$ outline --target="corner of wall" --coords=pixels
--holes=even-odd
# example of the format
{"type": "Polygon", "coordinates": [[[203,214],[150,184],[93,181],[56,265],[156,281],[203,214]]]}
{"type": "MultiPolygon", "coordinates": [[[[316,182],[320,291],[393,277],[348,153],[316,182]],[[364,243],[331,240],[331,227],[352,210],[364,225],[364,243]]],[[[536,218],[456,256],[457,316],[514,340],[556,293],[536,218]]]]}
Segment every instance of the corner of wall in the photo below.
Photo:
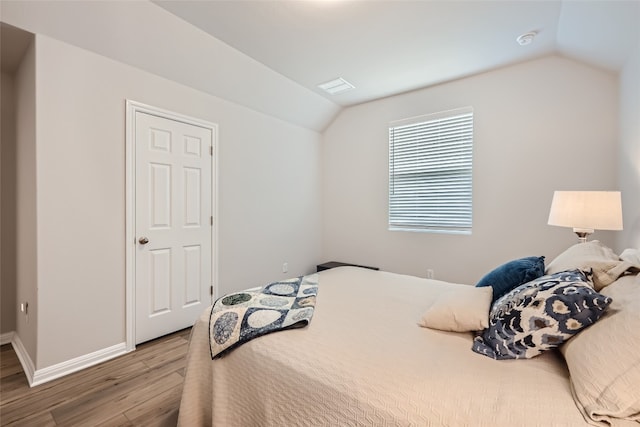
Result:
{"type": "Polygon", "coordinates": [[[637,196],[640,192],[640,120],[637,120],[640,116],[640,42],[620,73],[619,88],[619,158],[618,177],[619,187],[622,192],[624,231],[618,233],[616,245],[619,252],[627,248],[640,248],[640,200],[637,196]]]}
{"type": "Polygon", "coordinates": [[[17,314],[14,341],[20,342],[20,347],[32,365],[26,364],[25,369],[34,367],[33,362],[37,363],[37,259],[36,172],[36,40],[33,40],[28,48],[16,73],[14,86],[15,94],[16,168],[16,218],[20,218],[16,225],[16,243],[15,247],[16,265],[16,301],[28,303],[28,312],[17,314]]]}

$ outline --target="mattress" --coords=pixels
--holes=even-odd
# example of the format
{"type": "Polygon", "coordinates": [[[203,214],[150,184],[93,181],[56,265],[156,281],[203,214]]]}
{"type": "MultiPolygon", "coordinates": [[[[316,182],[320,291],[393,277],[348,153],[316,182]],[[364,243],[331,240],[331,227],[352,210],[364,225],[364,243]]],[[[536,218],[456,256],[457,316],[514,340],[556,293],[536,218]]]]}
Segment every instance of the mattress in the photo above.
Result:
{"type": "Polygon", "coordinates": [[[573,400],[566,363],[556,350],[531,359],[495,361],[471,351],[473,337],[471,333],[445,332],[418,327],[416,323],[425,310],[449,284],[445,282],[353,267],[341,267],[319,272],[319,288],[313,320],[307,327],[274,333],[253,340],[235,349],[221,359],[211,360],[208,341],[209,311],[205,311],[192,330],[179,419],[179,426],[534,426],[588,426],[573,400]]]}

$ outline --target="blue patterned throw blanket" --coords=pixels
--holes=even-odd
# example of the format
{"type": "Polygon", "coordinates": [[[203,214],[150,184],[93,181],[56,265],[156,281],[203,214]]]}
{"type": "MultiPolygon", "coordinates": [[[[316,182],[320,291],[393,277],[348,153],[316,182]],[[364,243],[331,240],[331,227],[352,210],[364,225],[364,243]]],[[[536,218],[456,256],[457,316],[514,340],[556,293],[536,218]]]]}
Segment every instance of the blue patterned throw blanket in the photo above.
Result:
{"type": "Polygon", "coordinates": [[[209,341],[212,360],[218,358],[240,345],[252,339],[269,333],[292,328],[305,327],[311,320],[314,312],[316,297],[318,289],[318,274],[312,274],[285,281],[272,283],[256,291],[244,291],[226,295],[216,300],[211,311],[209,323],[209,341]]]}

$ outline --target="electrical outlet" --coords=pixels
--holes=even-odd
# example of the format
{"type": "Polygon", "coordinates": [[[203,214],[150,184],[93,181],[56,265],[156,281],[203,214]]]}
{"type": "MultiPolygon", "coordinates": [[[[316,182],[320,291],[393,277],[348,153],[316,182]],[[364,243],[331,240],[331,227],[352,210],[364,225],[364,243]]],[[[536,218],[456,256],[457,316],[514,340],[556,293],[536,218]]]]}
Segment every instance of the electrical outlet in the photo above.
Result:
{"type": "Polygon", "coordinates": [[[287,273],[288,271],[288,263],[286,262],[285,261],[282,265],[282,273],[287,273]]]}
{"type": "Polygon", "coordinates": [[[429,279],[434,279],[434,270],[432,269],[427,269],[427,276],[425,276],[429,279]]]}

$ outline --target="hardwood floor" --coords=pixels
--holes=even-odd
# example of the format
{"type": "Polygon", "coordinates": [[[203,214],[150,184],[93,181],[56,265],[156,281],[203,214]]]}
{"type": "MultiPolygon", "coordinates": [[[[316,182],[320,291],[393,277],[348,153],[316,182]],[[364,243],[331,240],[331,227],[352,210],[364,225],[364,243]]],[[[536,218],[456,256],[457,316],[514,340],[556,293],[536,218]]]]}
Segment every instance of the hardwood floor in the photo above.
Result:
{"type": "Polygon", "coordinates": [[[186,329],[140,345],[135,351],[120,357],[30,389],[17,357],[11,345],[2,345],[0,353],[0,425],[7,426],[170,426],[176,425],[182,387],[190,329],[186,329]]]}

